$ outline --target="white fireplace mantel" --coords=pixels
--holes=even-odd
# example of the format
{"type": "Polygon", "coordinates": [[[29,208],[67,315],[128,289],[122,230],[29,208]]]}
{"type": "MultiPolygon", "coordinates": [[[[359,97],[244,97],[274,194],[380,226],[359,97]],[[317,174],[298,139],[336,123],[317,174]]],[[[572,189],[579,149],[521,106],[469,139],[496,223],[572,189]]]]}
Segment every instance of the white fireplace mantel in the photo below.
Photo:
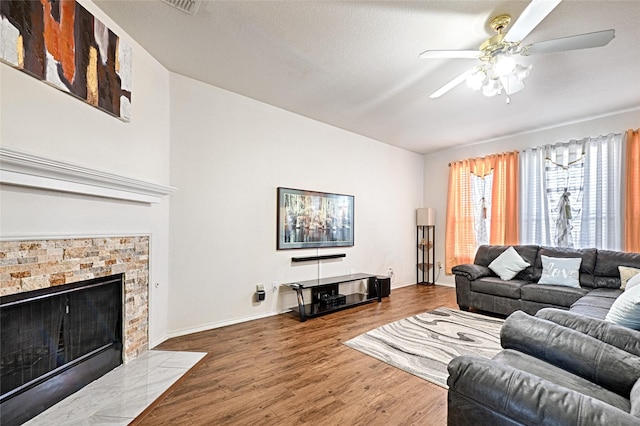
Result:
{"type": "Polygon", "coordinates": [[[89,195],[115,199],[147,203],[160,203],[162,198],[175,192],[177,188],[134,179],[106,172],[95,170],[65,162],[31,154],[5,147],[0,147],[0,183],[12,185],[89,195]]]}

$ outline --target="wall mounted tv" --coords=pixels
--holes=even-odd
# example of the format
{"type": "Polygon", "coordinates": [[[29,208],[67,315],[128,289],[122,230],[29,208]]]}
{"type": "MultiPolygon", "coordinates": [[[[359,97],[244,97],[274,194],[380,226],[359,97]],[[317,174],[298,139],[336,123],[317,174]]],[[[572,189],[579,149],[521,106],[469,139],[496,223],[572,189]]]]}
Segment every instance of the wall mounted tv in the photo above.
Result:
{"type": "Polygon", "coordinates": [[[278,205],[277,216],[277,250],[292,249],[332,247],[346,247],[354,245],[354,196],[278,187],[277,192],[278,205]]]}

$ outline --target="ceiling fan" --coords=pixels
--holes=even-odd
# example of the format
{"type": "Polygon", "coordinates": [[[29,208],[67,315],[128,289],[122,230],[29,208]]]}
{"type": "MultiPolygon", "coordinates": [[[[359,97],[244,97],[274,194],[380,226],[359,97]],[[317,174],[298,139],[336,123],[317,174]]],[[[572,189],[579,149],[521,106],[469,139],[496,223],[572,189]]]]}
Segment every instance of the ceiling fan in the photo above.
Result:
{"type": "Polygon", "coordinates": [[[486,96],[494,96],[505,92],[507,96],[507,103],[511,102],[509,96],[525,88],[523,81],[529,74],[533,66],[526,67],[517,63],[514,58],[519,55],[526,56],[606,46],[615,36],[615,30],[613,29],[549,40],[527,45],[522,42],[536,26],[559,4],[562,0],[532,0],[521,15],[507,32],[512,17],[505,14],[497,16],[489,24],[497,34],[484,41],[477,50],[428,50],[420,54],[419,58],[440,58],[479,59],[481,63],[472,67],[431,94],[429,98],[438,98],[465,81],[470,88],[481,91],[486,96]]]}

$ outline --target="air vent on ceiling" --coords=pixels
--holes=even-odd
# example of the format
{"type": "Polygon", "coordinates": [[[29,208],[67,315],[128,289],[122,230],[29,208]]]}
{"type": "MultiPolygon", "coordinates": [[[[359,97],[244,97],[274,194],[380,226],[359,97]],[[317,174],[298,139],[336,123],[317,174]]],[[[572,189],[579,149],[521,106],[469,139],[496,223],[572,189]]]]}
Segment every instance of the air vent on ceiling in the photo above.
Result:
{"type": "Polygon", "coordinates": [[[164,2],[172,6],[181,11],[189,14],[194,15],[202,2],[202,0],[161,0],[164,2]]]}

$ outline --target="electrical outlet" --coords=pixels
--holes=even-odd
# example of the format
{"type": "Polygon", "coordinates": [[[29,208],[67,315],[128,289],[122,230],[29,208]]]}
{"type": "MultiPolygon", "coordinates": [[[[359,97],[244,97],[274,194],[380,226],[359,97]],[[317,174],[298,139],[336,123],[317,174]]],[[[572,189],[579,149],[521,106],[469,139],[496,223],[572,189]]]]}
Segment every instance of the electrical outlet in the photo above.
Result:
{"type": "Polygon", "coordinates": [[[392,277],[394,274],[394,272],[392,268],[390,266],[388,269],[388,277],[392,277]]]}
{"type": "Polygon", "coordinates": [[[272,282],[272,292],[276,292],[278,291],[279,285],[278,286],[277,282],[272,282]]]}
{"type": "Polygon", "coordinates": [[[442,269],[442,262],[440,261],[437,262],[438,269],[442,269]]]}
{"type": "Polygon", "coordinates": [[[264,285],[262,284],[257,284],[256,289],[258,291],[264,291],[264,285]]]}

